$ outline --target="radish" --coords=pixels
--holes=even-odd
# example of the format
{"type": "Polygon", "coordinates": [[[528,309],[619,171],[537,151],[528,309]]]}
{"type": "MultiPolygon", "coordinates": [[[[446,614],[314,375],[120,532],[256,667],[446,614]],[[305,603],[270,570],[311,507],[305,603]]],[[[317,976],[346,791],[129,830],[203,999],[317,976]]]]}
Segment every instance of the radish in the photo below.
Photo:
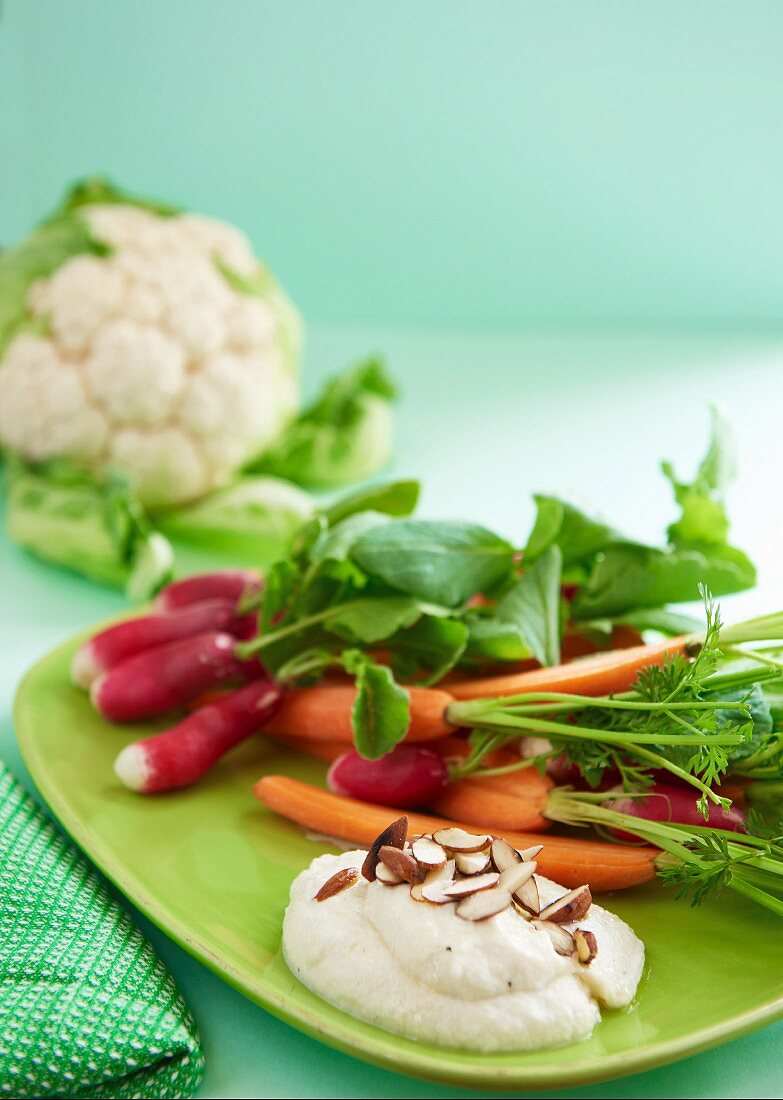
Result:
{"type": "Polygon", "coordinates": [[[161,792],[189,786],[205,775],[226,752],[263,726],[274,713],[282,698],[282,688],[267,678],[245,686],[217,701],[201,707],[171,729],[126,746],[119,754],[114,765],[115,773],[126,787],[145,794],[161,792]]]}
{"type": "Polygon", "coordinates": [[[250,569],[230,569],[193,575],[171,583],[163,588],[156,598],[154,605],[156,611],[171,611],[209,599],[220,598],[230,600],[236,603],[245,595],[249,595],[260,591],[262,580],[258,571],[250,569]]]}
{"type": "Polygon", "coordinates": [[[159,716],[181,707],[204,691],[232,680],[244,679],[242,665],[235,654],[236,639],[226,632],[206,632],[184,638],[144,651],[119,662],[93,681],[90,691],[92,703],[101,715],[110,721],[122,723],[139,721],[159,716]]]}
{"type": "Polygon", "coordinates": [[[399,744],[384,757],[374,761],[367,760],[354,750],[342,754],[330,766],[327,778],[329,789],[334,793],[373,803],[407,809],[425,805],[439,795],[448,782],[449,773],[447,764],[439,753],[414,745],[399,744]]]}
{"type": "Polygon", "coordinates": [[[224,631],[244,640],[255,633],[257,622],[256,615],[237,616],[235,601],[224,599],[211,599],[182,607],[178,610],[139,617],[122,622],[101,631],[80,647],[74,657],[71,668],[72,681],[86,690],[98,676],[124,659],[159,645],[206,631],[224,631]]]}
{"type": "MultiPolygon", "coordinates": [[[[734,805],[728,811],[710,802],[709,816],[706,820],[697,807],[693,789],[671,783],[656,783],[643,797],[631,798],[620,793],[618,798],[606,803],[607,808],[644,820],[716,828],[736,832],[747,832],[746,816],[734,805]]],[[[638,838],[622,830],[611,828],[611,832],[617,839],[638,842],[638,838]]]]}

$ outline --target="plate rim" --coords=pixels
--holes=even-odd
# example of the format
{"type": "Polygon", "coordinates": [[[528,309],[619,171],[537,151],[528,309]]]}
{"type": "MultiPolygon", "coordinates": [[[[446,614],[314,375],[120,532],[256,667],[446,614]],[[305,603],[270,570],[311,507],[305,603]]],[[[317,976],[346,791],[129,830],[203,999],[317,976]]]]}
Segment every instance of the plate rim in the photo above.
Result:
{"type": "MultiPolygon", "coordinates": [[[[480,1066],[481,1053],[475,1052],[476,1064],[463,1066],[437,1063],[437,1054],[406,1052],[404,1063],[394,1059],[385,1049],[364,1037],[358,1043],[348,1024],[325,1024],[308,1009],[294,1011],[282,1000],[246,977],[229,962],[209,950],[188,932],[187,926],[156,901],[134,874],[127,875],[97,834],[72,814],[57,785],[49,782],[46,768],[41,762],[26,712],[26,694],[40,669],[70,651],[96,631],[92,626],[48,651],[26,671],[16,688],[12,710],[14,733],[23,760],[40,795],[53,817],[106,879],[116,887],[128,901],[169,938],[218,977],[273,1016],[322,1043],[361,1060],[404,1075],[454,1086],[474,1086],[491,1092],[515,1088],[522,1091],[544,1088],[576,1087],[634,1075],[693,1056],[783,1018],[783,992],[754,1009],[675,1039],[604,1057],[591,1066],[569,1063],[556,1069],[544,1066],[492,1066],[490,1075],[480,1066]]],[[[374,1027],[382,1037],[392,1034],[374,1027]]],[[[112,623],[129,616],[112,616],[112,623]]],[[[354,1017],[340,1012],[349,1021],[354,1017]]]]}

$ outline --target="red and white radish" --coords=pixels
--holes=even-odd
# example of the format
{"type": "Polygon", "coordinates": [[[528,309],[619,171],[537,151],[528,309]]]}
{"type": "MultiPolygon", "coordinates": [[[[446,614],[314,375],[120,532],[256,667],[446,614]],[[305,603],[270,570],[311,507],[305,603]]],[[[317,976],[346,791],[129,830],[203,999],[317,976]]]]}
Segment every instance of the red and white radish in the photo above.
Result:
{"type": "Polygon", "coordinates": [[[329,789],[334,793],[372,803],[410,809],[426,805],[440,794],[448,782],[449,772],[442,754],[414,745],[400,744],[379,760],[369,761],[353,749],[336,758],[330,767],[327,778],[329,789]]]}
{"type": "Polygon", "coordinates": [[[267,678],[245,686],[219,700],[201,707],[172,728],[127,746],[119,753],[114,766],[115,772],[124,785],[132,790],[147,794],[161,792],[189,786],[205,775],[226,752],[262,727],[278,707],[282,697],[282,688],[267,678]]]}
{"type": "Polygon", "coordinates": [[[250,569],[228,569],[193,575],[170,583],[162,589],[155,600],[154,606],[157,611],[171,611],[209,599],[220,598],[238,602],[242,596],[254,594],[260,590],[262,583],[261,575],[258,571],[250,569]]]}
{"type": "Polygon", "coordinates": [[[73,659],[71,673],[73,682],[86,690],[100,674],[121,661],[151,648],[193,635],[210,631],[224,631],[242,639],[252,636],[256,629],[257,619],[255,615],[237,615],[235,601],[217,598],[195,603],[170,612],[152,614],[123,621],[98,633],[80,647],[73,659]]]}
{"type": "MultiPolygon", "coordinates": [[[[619,793],[618,798],[606,803],[606,807],[643,820],[715,828],[736,832],[747,832],[746,817],[739,808],[733,805],[727,811],[710,802],[708,819],[704,818],[697,806],[697,795],[693,788],[671,783],[657,783],[642,797],[632,798],[619,793]]],[[[635,836],[620,829],[611,829],[612,834],[618,839],[626,841],[639,841],[635,836]]]]}
{"type": "Polygon", "coordinates": [[[236,656],[236,638],[226,632],[208,632],[191,636],[149,649],[119,662],[96,679],[90,689],[91,702],[102,716],[112,722],[122,723],[139,721],[159,716],[183,706],[203,692],[231,681],[244,679],[243,666],[236,656]]]}

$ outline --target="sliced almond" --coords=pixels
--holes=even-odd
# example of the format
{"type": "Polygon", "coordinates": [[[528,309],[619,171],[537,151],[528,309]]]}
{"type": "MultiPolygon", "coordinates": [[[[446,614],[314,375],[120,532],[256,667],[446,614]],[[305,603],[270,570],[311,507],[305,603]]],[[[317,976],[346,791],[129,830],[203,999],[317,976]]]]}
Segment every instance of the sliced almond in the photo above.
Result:
{"type": "Polygon", "coordinates": [[[376,877],[376,869],[380,858],[379,854],[382,847],[387,846],[403,849],[407,834],[408,821],[407,816],[402,816],[391,823],[372,843],[362,866],[361,872],[364,878],[370,881],[374,881],[376,877]]]}
{"type": "Polygon", "coordinates": [[[457,905],[456,912],[457,916],[465,920],[474,921],[481,921],[494,916],[508,908],[511,903],[511,895],[505,890],[498,887],[486,890],[482,890],[465,898],[457,905]]]}
{"type": "Polygon", "coordinates": [[[472,834],[458,827],[447,827],[433,832],[433,840],[440,844],[449,851],[454,853],[461,852],[469,853],[482,851],[488,847],[491,841],[491,837],[487,835],[480,835],[472,834]]]}
{"type": "Polygon", "coordinates": [[[535,928],[548,936],[557,954],[564,956],[573,956],[577,950],[577,945],[574,938],[569,931],[559,925],[541,920],[535,920],[531,922],[535,928]]]}
{"type": "Polygon", "coordinates": [[[590,930],[576,929],[573,934],[573,938],[580,963],[584,965],[589,965],[597,955],[598,951],[598,944],[595,936],[590,930]]]}
{"type": "Polygon", "coordinates": [[[356,883],[359,877],[359,871],[355,866],[342,869],[329,878],[321,887],[315,895],[314,900],[320,902],[324,901],[356,883]]]}
{"type": "Polygon", "coordinates": [[[589,885],[584,885],[566,893],[543,909],[540,914],[542,920],[554,922],[560,924],[569,923],[583,918],[589,911],[592,901],[589,885]]]}
{"type": "Polygon", "coordinates": [[[446,892],[451,884],[448,881],[442,880],[422,884],[420,888],[422,900],[435,904],[446,904],[453,903],[455,899],[449,896],[446,892]]]}
{"type": "Polygon", "coordinates": [[[399,885],[405,881],[402,877],[388,867],[384,862],[380,861],[376,868],[376,880],[381,882],[386,885],[399,885]]]}
{"type": "Polygon", "coordinates": [[[535,862],[521,862],[507,868],[500,873],[498,885],[507,890],[513,895],[527,883],[533,876],[537,866],[535,862]]]}
{"type": "Polygon", "coordinates": [[[499,875],[495,872],[490,872],[485,874],[463,878],[446,887],[444,893],[453,900],[469,896],[477,892],[493,888],[498,885],[499,875]]]}
{"type": "Polygon", "coordinates": [[[523,915],[528,919],[539,915],[540,905],[539,892],[535,877],[531,877],[523,885],[513,892],[513,901],[523,915]]]}
{"type": "Polygon", "coordinates": [[[534,861],[543,849],[544,845],[542,843],[525,849],[519,850],[519,853],[523,861],[534,861]]]}
{"type": "Polygon", "coordinates": [[[413,856],[421,866],[428,870],[439,867],[446,863],[447,857],[445,849],[430,837],[422,836],[413,842],[411,849],[413,856]]]}
{"type": "Polygon", "coordinates": [[[519,853],[509,842],[502,838],[497,837],[493,839],[490,851],[492,863],[495,868],[498,872],[502,872],[522,862],[522,858],[519,853]]]}
{"type": "Polygon", "coordinates": [[[423,890],[425,886],[429,886],[438,883],[445,885],[449,883],[453,880],[455,872],[455,860],[450,860],[441,867],[428,872],[423,883],[416,883],[410,886],[410,896],[414,901],[421,902],[428,900],[423,895],[423,890]]]}
{"type": "Polygon", "coordinates": [[[410,851],[391,846],[382,846],[379,853],[380,860],[393,872],[408,883],[423,882],[426,876],[426,870],[420,866],[410,851]]]}
{"type": "Polygon", "coordinates": [[[456,868],[461,874],[469,876],[481,874],[490,868],[490,864],[489,854],[486,852],[479,852],[471,853],[459,852],[455,854],[456,868]]]}

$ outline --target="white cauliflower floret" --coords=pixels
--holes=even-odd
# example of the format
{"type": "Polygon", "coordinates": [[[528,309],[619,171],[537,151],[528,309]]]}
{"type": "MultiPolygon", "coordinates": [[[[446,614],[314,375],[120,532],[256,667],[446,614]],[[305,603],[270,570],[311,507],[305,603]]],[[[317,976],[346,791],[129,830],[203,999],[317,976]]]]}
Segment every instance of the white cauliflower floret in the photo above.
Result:
{"type": "Polygon", "coordinates": [[[0,442],[32,461],[59,456],[90,462],[97,469],[110,467],[128,475],[144,503],[155,508],[186,502],[228,482],[241,465],[273,443],[297,407],[298,316],[273,282],[265,299],[249,296],[234,288],[217,264],[249,277],[259,269],[247,237],[232,226],[197,214],[161,216],[130,204],[87,205],[77,211],[95,238],[112,249],[106,256],[83,253],[68,258],[50,277],[36,280],[27,292],[27,312],[48,326],[44,335],[16,334],[0,362],[0,442]]]}
{"type": "Polygon", "coordinates": [[[60,360],[52,344],[44,339],[27,333],[19,335],[10,348],[0,373],[0,439],[11,449],[24,454],[33,461],[42,461],[62,455],[68,455],[78,460],[92,460],[100,455],[109,433],[108,420],[86,400],[83,382],[77,367],[67,365],[60,360]]]}
{"type": "Polygon", "coordinates": [[[100,325],[118,311],[125,288],[125,280],[120,272],[100,258],[89,255],[78,255],[67,261],[48,281],[48,285],[38,292],[35,313],[50,315],[52,330],[58,344],[67,351],[81,353],[88,347],[100,325]]]}
{"type": "Polygon", "coordinates": [[[164,506],[174,497],[188,500],[197,498],[214,486],[213,475],[206,462],[202,451],[182,430],[174,427],[165,427],[153,432],[132,428],[122,428],[113,433],[109,443],[111,464],[126,471],[130,476],[141,498],[152,508],[164,506]]]}
{"type": "Polygon", "coordinates": [[[107,411],[115,422],[152,424],[168,418],[185,384],[186,352],[180,344],[158,328],[128,320],[113,320],[98,332],[92,351],[84,363],[84,370],[90,393],[107,411]]]}

